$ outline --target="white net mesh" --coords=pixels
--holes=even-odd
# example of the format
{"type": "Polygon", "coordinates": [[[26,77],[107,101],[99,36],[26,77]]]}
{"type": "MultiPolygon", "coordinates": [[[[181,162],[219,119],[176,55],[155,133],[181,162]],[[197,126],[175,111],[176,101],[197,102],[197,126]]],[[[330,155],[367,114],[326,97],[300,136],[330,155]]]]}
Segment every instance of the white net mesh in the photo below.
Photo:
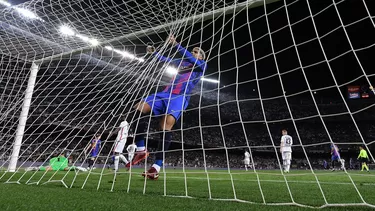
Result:
{"type": "MultiPolygon", "coordinates": [[[[361,167],[357,160],[360,145],[368,152],[370,162],[375,162],[372,155],[375,132],[372,122],[374,118],[374,95],[371,85],[375,72],[371,56],[374,50],[375,25],[372,16],[375,6],[373,1],[262,1],[101,1],[89,0],[52,3],[48,1],[30,1],[18,6],[11,6],[0,0],[0,42],[3,46],[0,50],[1,104],[0,181],[8,183],[45,184],[58,181],[68,188],[98,189],[184,197],[202,197],[211,199],[272,204],[286,204],[317,207],[326,206],[363,205],[374,206],[374,194],[367,189],[373,186],[373,174],[363,174],[357,171],[361,167]],[[133,107],[145,97],[163,90],[175,74],[170,62],[161,61],[146,52],[146,46],[153,45],[160,54],[170,58],[186,58],[164,40],[171,34],[175,35],[178,42],[189,50],[199,47],[205,50],[207,66],[204,76],[191,92],[187,90],[181,94],[190,98],[190,103],[172,129],[172,143],[168,150],[162,140],[167,135],[160,130],[157,116],[148,114],[143,118],[148,124],[145,138],[150,157],[126,171],[123,167],[115,174],[112,170],[112,159],[115,137],[111,135],[125,118],[130,122],[139,119],[133,107]],[[293,156],[290,174],[284,173],[280,151],[281,129],[286,129],[293,138],[293,156]],[[161,167],[159,181],[154,182],[139,176],[154,163],[154,154],[162,151],[164,163],[161,167]],[[327,172],[331,158],[330,144],[338,145],[341,155],[337,157],[346,161],[342,172],[327,172]],[[91,140],[97,133],[101,134],[101,145],[93,169],[86,170],[91,140]],[[50,171],[24,171],[29,170],[45,170],[52,160],[60,155],[67,157],[68,166],[78,167],[73,172],[55,168],[50,171]],[[244,150],[250,152],[249,171],[244,170],[244,150]],[[10,168],[13,158],[18,163],[10,168]]],[[[134,143],[130,137],[127,144],[134,143]]]]}

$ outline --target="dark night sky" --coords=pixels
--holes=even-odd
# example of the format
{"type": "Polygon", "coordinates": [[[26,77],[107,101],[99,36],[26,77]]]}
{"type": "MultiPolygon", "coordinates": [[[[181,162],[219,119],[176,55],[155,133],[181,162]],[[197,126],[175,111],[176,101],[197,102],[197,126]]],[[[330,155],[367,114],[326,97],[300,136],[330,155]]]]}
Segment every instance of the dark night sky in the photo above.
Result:
{"type": "MultiPolygon", "coordinates": [[[[235,92],[236,83],[243,83],[239,88],[239,92],[246,93],[257,88],[253,52],[247,22],[251,22],[250,27],[254,46],[257,72],[258,79],[270,77],[260,81],[260,86],[262,97],[273,97],[282,95],[281,87],[272,50],[265,16],[253,22],[253,20],[264,14],[264,7],[250,9],[248,14],[244,11],[237,13],[233,22],[232,15],[224,16],[226,25],[222,31],[223,18],[219,18],[214,23],[210,20],[203,23],[205,29],[201,30],[201,22],[194,25],[194,34],[189,33],[191,28],[179,31],[178,33],[183,45],[187,45],[190,38],[189,47],[199,44],[201,33],[204,41],[202,47],[210,50],[209,68],[206,74],[213,78],[220,78],[221,84],[226,86],[222,91],[235,92]],[[232,28],[236,29],[232,34],[232,28]]],[[[287,0],[289,17],[302,65],[311,89],[318,89],[335,85],[334,78],[339,86],[349,82],[349,85],[368,85],[365,77],[357,78],[364,75],[350,46],[332,1],[309,1],[321,43],[330,66],[326,62],[315,32],[312,19],[308,17],[310,15],[306,1],[287,0]]],[[[308,89],[298,59],[288,24],[285,8],[277,9],[283,6],[284,2],[280,1],[267,6],[269,26],[272,33],[272,40],[277,62],[277,66],[282,76],[283,84],[287,94],[294,94],[308,89]]],[[[366,74],[370,75],[375,73],[374,64],[370,55],[374,54],[375,47],[371,47],[375,42],[375,30],[362,1],[348,0],[340,2],[337,6],[344,25],[359,21],[345,28],[354,49],[369,47],[364,50],[356,51],[357,56],[366,74]]],[[[334,99],[341,99],[336,87],[319,91],[317,95],[334,99]]],[[[369,10],[371,15],[375,13],[375,1],[366,1],[369,10]]],[[[341,91],[346,97],[346,86],[341,86],[341,91]]],[[[143,42],[148,42],[156,40],[146,40],[143,42]]]]}
{"type": "MultiPolygon", "coordinates": [[[[304,69],[311,88],[315,89],[334,85],[333,79],[317,39],[298,46],[298,52],[303,66],[312,66],[304,69]],[[320,64],[312,65],[321,61],[320,64]]],[[[271,35],[275,52],[287,49],[276,55],[277,63],[280,72],[283,73],[300,67],[294,47],[288,48],[293,44],[289,26],[271,35]]],[[[331,69],[339,85],[350,81],[364,74],[363,73],[352,51],[329,62],[331,69]]],[[[264,58],[257,61],[258,78],[263,78],[277,73],[274,57],[270,54],[272,51],[269,36],[265,36],[254,43],[255,59],[264,58]]],[[[362,48],[374,44],[375,30],[369,18],[346,28],[354,49],[362,48]]],[[[343,29],[341,28],[320,39],[328,60],[332,59],[350,50],[350,46],[343,29]]],[[[229,36],[223,40],[221,48],[216,47],[212,50],[211,55],[222,55],[219,63],[217,57],[210,61],[211,70],[215,72],[216,67],[223,71],[236,66],[232,41],[233,37],[229,36]],[[231,51],[223,55],[224,51],[231,51]]],[[[240,65],[253,60],[248,27],[244,26],[234,33],[234,38],[237,46],[245,45],[237,50],[237,60],[240,65]]],[[[344,25],[368,16],[361,1],[346,1],[338,6],[344,25]]],[[[339,20],[335,10],[332,6],[315,17],[315,23],[320,36],[340,26],[339,20]]],[[[295,93],[307,89],[301,69],[297,70],[282,76],[283,82],[287,93],[295,93]]],[[[312,22],[309,18],[293,26],[293,33],[297,45],[317,37],[316,36],[312,22]]],[[[270,97],[282,95],[278,75],[260,82],[262,95],[270,97]]],[[[288,8],[291,24],[296,22],[309,15],[305,1],[299,1],[288,8]]],[[[269,23],[272,32],[287,25],[286,10],[282,9],[269,16],[269,23]]],[[[374,74],[374,69],[372,60],[369,55],[373,55],[374,47],[356,53],[367,74],[374,74]]],[[[261,18],[250,25],[253,41],[267,33],[266,18],[261,18]]],[[[239,69],[238,74],[239,82],[255,79],[255,68],[253,63],[239,69]]],[[[221,81],[225,84],[235,84],[235,70],[221,74],[221,81]]],[[[332,1],[311,1],[312,10],[314,14],[329,5],[332,1]]],[[[235,27],[241,25],[246,19],[246,12],[236,15],[235,27]]],[[[257,17],[264,12],[263,8],[251,9],[251,16],[257,17]]],[[[337,90],[333,89],[320,92],[324,95],[332,96],[337,90]]],[[[280,6],[282,2],[269,5],[269,12],[280,6]]],[[[362,78],[351,84],[362,84],[366,82],[362,78]]],[[[231,25],[229,25],[224,34],[230,33],[231,25]]],[[[369,9],[373,8],[373,2],[368,2],[369,9]]],[[[251,86],[256,87],[255,82],[251,86]]]]}

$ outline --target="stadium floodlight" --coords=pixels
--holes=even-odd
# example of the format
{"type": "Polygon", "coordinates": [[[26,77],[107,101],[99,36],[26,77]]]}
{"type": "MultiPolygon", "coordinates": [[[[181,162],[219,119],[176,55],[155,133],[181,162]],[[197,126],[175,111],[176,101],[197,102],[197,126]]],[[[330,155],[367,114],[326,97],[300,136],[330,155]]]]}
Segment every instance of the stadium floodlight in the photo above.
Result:
{"type": "Polygon", "coordinates": [[[104,48],[110,51],[112,51],[116,52],[116,53],[121,55],[126,58],[138,60],[138,61],[142,62],[146,61],[142,58],[138,58],[134,55],[126,51],[123,51],[112,48],[114,47],[109,46],[105,46],[104,48]]]}
{"type": "Polygon", "coordinates": [[[64,26],[60,26],[59,31],[64,35],[70,36],[74,36],[75,34],[75,32],[70,27],[63,25],[64,26]]]}
{"type": "Polygon", "coordinates": [[[95,46],[99,45],[99,41],[96,39],[89,39],[89,43],[93,46],[95,46]]]}
{"type": "Polygon", "coordinates": [[[142,58],[137,58],[138,61],[142,62],[146,61],[142,58]]]}
{"type": "Polygon", "coordinates": [[[3,5],[7,7],[11,7],[12,5],[10,3],[3,0],[0,0],[0,5],[3,5]]]}
{"type": "Polygon", "coordinates": [[[178,71],[176,68],[169,66],[166,68],[166,73],[170,74],[171,75],[175,75],[179,72],[178,71]]]}
{"type": "Polygon", "coordinates": [[[219,84],[220,82],[220,81],[213,79],[212,79],[201,77],[201,80],[204,81],[212,83],[216,83],[219,84]]]}
{"type": "Polygon", "coordinates": [[[105,50],[106,49],[110,51],[112,51],[114,49],[110,46],[105,46],[105,50]]]}
{"type": "Polygon", "coordinates": [[[39,19],[41,20],[36,14],[29,10],[22,8],[18,8],[16,7],[15,9],[18,13],[24,17],[31,19],[39,19]]]}
{"type": "Polygon", "coordinates": [[[93,46],[95,46],[99,45],[99,41],[96,39],[91,39],[88,37],[83,35],[77,34],[76,37],[77,37],[84,41],[89,43],[93,46]]]}
{"type": "Polygon", "coordinates": [[[82,35],[78,34],[75,36],[86,42],[89,42],[90,40],[90,38],[87,38],[89,37],[82,35]]]}
{"type": "Polygon", "coordinates": [[[125,51],[121,51],[116,49],[114,49],[114,53],[115,52],[123,56],[124,57],[132,59],[136,58],[135,57],[135,56],[125,51]]]}
{"type": "Polygon", "coordinates": [[[136,56],[126,51],[122,51],[118,50],[115,49],[114,51],[119,54],[120,54],[124,57],[131,59],[139,59],[137,58],[136,57],[136,56]]]}

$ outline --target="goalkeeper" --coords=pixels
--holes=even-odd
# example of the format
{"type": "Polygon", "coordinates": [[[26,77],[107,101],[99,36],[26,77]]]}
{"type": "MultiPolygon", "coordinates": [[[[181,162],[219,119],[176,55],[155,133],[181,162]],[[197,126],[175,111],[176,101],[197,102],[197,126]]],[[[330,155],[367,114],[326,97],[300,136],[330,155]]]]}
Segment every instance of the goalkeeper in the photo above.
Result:
{"type": "MultiPolygon", "coordinates": [[[[148,171],[143,173],[142,175],[150,179],[158,179],[160,169],[163,163],[163,155],[162,150],[168,150],[171,142],[172,136],[171,130],[174,125],[188,105],[190,97],[190,94],[194,87],[200,80],[206,70],[205,53],[200,47],[194,47],[191,53],[177,42],[174,36],[169,36],[167,43],[172,45],[182,56],[182,59],[172,59],[161,55],[160,53],[156,52],[154,47],[150,46],[147,47],[147,52],[151,54],[161,61],[169,63],[177,68],[178,68],[178,73],[174,76],[169,84],[165,87],[163,91],[149,96],[142,100],[135,106],[136,110],[136,114],[135,115],[138,119],[133,122],[132,127],[136,128],[136,133],[135,140],[137,147],[137,151],[131,165],[134,165],[147,158],[148,154],[145,144],[144,135],[146,127],[146,122],[140,118],[143,115],[151,113],[154,115],[161,116],[159,124],[159,129],[164,133],[161,133],[161,139],[164,140],[164,149],[160,143],[155,158],[155,162],[148,171]]],[[[126,167],[130,168],[130,162],[126,167]]]]}
{"type": "Polygon", "coordinates": [[[71,166],[70,168],[68,165],[68,159],[63,155],[59,155],[61,156],[54,157],[49,160],[49,164],[48,166],[32,167],[27,168],[26,171],[74,171],[72,170],[86,171],[86,169],[82,167],[71,166]]]}

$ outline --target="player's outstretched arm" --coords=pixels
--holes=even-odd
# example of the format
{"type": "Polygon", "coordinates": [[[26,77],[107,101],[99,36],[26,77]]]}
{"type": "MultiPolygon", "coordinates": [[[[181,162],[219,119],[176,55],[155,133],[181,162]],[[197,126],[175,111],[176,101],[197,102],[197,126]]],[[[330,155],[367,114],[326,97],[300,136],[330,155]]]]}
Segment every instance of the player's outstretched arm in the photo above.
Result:
{"type": "Polygon", "coordinates": [[[163,56],[158,52],[156,51],[154,46],[148,46],[146,47],[147,53],[148,53],[154,56],[159,60],[163,62],[171,62],[172,60],[171,58],[163,56]]]}
{"type": "Polygon", "coordinates": [[[173,35],[170,35],[167,41],[169,43],[176,47],[179,53],[187,60],[191,63],[196,64],[196,66],[200,67],[200,69],[204,70],[205,66],[205,61],[203,60],[198,59],[193,56],[189,51],[178,43],[173,35]]]}

